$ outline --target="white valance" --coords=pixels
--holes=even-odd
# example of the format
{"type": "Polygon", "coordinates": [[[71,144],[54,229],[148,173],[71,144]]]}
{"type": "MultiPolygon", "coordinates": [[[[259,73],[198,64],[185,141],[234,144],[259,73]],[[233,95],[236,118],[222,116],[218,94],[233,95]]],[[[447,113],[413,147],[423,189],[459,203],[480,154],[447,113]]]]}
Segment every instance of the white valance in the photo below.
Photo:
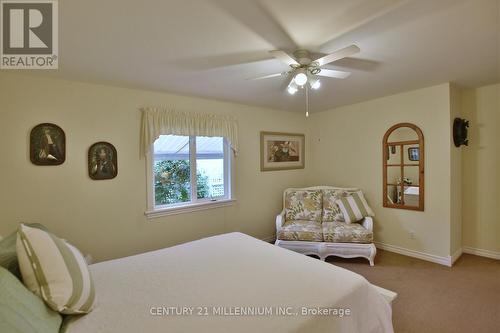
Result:
{"type": "Polygon", "coordinates": [[[158,139],[160,135],[177,135],[196,136],[223,137],[227,140],[235,154],[238,152],[238,125],[237,121],[234,117],[204,113],[181,112],[159,108],[148,107],[141,109],[142,113],[141,156],[145,156],[150,153],[151,145],[158,139]]]}

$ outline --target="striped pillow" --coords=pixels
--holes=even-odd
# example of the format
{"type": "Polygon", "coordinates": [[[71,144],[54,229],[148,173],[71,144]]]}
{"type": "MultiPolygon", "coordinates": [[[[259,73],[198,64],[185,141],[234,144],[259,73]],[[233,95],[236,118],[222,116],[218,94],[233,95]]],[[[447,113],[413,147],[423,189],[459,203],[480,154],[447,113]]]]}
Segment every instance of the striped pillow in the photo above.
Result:
{"type": "Polygon", "coordinates": [[[374,213],[368,204],[362,192],[358,191],[351,194],[347,196],[341,198],[335,201],[340,209],[343,215],[344,219],[346,223],[350,223],[359,221],[368,216],[374,216],[374,213]]]}
{"type": "Polygon", "coordinates": [[[95,293],[92,279],[84,258],[76,248],[65,241],[48,232],[21,224],[18,233],[16,248],[23,281],[27,288],[42,298],[50,308],[63,314],[79,314],[91,312],[93,306],[95,293]]]}

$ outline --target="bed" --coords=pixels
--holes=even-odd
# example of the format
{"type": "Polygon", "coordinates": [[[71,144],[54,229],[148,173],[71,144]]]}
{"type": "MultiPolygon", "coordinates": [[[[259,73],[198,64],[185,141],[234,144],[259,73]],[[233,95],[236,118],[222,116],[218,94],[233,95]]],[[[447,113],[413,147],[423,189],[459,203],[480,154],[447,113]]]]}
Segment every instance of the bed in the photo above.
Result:
{"type": "Polygon", "coordinates": [[[95,283],[97,299],[95,308],[89,315],[68,319],[61,332],[70,333],[202,332],[312,332],[393,332],[391,317],[391,307],[377,289],[361,276],[339,267],[264,242],[241,233],[230,233],[199,240],[152,252],[91,265],[90,269],[95,283]]]}

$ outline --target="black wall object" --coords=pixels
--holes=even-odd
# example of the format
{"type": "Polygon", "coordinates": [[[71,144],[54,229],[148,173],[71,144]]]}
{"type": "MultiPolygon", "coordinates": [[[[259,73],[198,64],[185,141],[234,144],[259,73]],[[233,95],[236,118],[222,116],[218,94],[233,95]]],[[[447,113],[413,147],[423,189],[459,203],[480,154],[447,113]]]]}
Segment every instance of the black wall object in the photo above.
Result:
{"type": "Polygon", "coordinates": [[[464,145],[468,146],[468,138],[467,140],[468,133],[469,121],[459,118],[455,118],[453,125],[453,135],[454,143],[456,147],[461,147],[459,146],[464,145]]]}

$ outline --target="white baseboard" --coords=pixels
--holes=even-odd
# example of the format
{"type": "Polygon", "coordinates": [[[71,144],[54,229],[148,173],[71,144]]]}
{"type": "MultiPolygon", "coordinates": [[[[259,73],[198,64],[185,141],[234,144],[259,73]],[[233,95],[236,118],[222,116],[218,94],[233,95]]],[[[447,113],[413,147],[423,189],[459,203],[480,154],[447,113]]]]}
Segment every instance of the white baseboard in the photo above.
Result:
{"type": "Polygon", "coordinates": [[[408,249],[393,245],[381,243],[379,242],[375,242],[376,247],[384,250],[416,258],[443,265],[451,267],[453,262],[452,260],[452,256],[439,256],[418,251],[408,249]]]}
{"type": "Polygon", "coordinates": [[[471,254],[484,257],[500,260],[500,252],[483,249],[481,249],[470,247],[464,246],[463,249],[463,253],[471,254]]]}
{"type": "Polygon", "coordinates": [[[451,265],[453,265],[456,261],[457,260],[459,259],[463,252],[463,250],[464,249],[460,248],[451,256],[451,265]]]}
{"type": "MultiPolygon", "coordinates": [[[[463,253],[470,254],[500,260],[500,252],[488,250],[469,247],[465,246],[457,250],[453,255],[449,256],[439,256],[405,248],[393,245],[383,243],[379,242],[375,242],[376,247],[384,250],[400,254],[443,265],[450,267],[458,260],[463,253]]],[[[260,239],[264,241],[270,243],[274,243],[276,238],[274,235],[266,237],[260,239]]]]}

